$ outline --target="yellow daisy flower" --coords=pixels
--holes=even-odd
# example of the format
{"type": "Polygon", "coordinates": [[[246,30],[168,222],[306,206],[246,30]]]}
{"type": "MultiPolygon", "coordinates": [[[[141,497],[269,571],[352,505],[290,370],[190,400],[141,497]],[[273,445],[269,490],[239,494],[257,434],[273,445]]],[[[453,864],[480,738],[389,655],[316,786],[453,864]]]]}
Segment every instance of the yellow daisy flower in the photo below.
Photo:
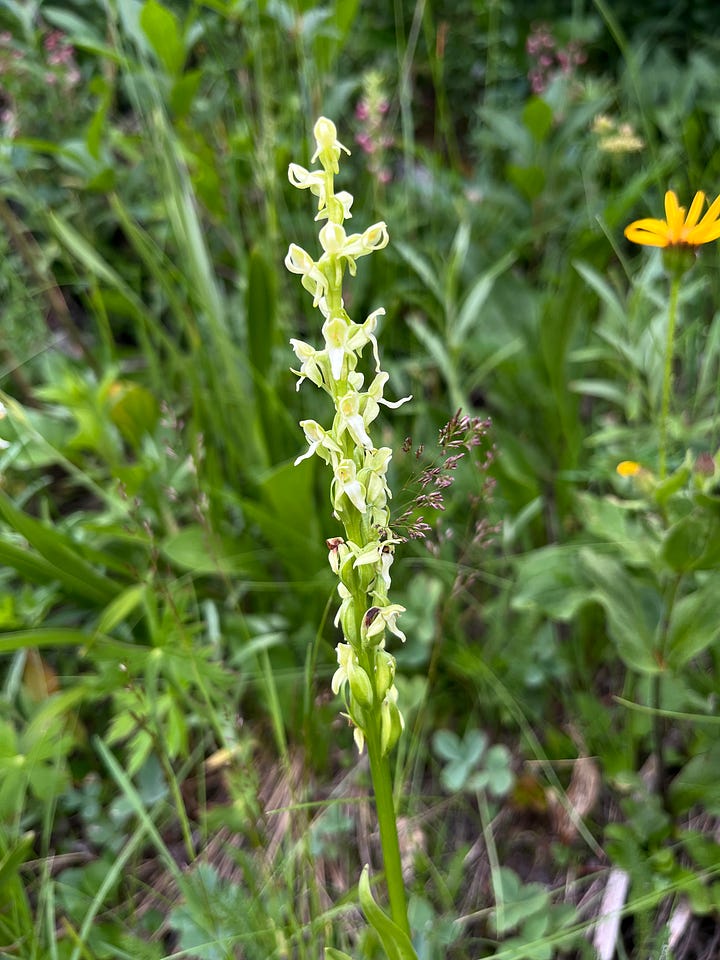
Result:
{"type": "Polygon", "coordinates": [[[705,192],[697,191],[686,217],[686,209],[680,206],[675,192],[669,190],[665,195],[665,220],[646,218],[635,221],[626,227],[624,233],[630,241],[640,244],[664,248],[681,246],[696,247],[720,238],[720,195],[715,199],[701,219],[700,217],[705,200],[705,192]]]}

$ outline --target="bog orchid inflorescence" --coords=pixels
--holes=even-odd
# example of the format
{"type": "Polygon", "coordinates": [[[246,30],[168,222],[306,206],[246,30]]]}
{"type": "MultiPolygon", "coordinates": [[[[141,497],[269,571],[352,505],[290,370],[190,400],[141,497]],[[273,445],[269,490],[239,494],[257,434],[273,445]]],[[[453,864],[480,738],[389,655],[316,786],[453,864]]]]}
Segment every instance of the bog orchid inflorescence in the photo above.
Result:
{"type": "Polygon", "coordinates": [[[335,123],[321,116],[313,128],[317,148],[311,162],[319,161],[322,169],[308,170],[298,164],[289,164],[289,180],[298,189],[309,189],[317,199],[317,221],[325,221],[318,234],[323,253],[317,260],[299,246],[291,243],[285,261],[287,269],[301,276],[301,282],[322,314],[324,345],[320,350],[297,338],[290,341],[299,363],[297,387],[308,379],[331,396],[336,413],[329,429],[312,420],[300,421],[309,449],[295,460],[297,464],[315,454],[332,468],[331,499],[334,515],[344,526],[345,536],[328,539],[330,566],[339,579],[340,606],[334,623],[341,628],[344,642],[337,644],[338,667],[332,679],[333,693],[343,693],[359,750],[370,736],[383,756],[395,745],[403,726],[394,680],[396,659],[385,649],[387,633],[406,640],[396,621],[405,608],[389,600],[390,572],[396,542],[390,528],[388,469],[393,452],[387,447],[376,448],[369,431],[382,406],[397,407],[411,398],[390,402],[383,395],[390,375],[381,370],[376,331],[383,308],[376,309],[361,323],[353,322],[344,307],[342,288],[345,269],[355,275],[357,260],[386,246],[389,238],[385,222],[377,222],[361,233],[346,234],[343,224],[351,216],[352,194],[335,190],[334,181],[342,151],[349,152],[338,140],[335,123]],[[358,367],[367,346],[371,371],[368,385],[358,367]]]}

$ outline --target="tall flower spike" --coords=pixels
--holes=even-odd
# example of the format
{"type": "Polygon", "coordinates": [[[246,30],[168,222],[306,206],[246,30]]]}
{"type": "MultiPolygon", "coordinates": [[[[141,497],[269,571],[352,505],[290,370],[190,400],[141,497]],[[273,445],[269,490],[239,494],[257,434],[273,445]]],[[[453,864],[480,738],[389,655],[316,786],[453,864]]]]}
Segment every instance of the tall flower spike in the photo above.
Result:
{"type": "Polygon", "coordinates": [[[291,184],[318,196],[319,241],[323,252],[317,260],[296,244],[291,243],[285,263],[290,271],[299,274],[304,288],[312,293],[314,305],[321,311],[325,349],[315,349],[301,340],[290,341],[301,365],[300,376],[311,380],[329,394],[335,408],[330,430],[311,420],[301,422],[309,448],[295,460],[297,464],[315,454],[331,468],[330,497],[334,517],[344,526],[344,536],[327,539],[330,566],[338,578],[337,591],[340,603],[333,623],[343,634],[336,648],[337,666],[330,685],[335,694],[342,694],[358,751],[368,748],[392,920],[395,928],[407,941],[407,955],[415,957],[411,945],[388,752],[392,751],[404,727],[395,684],[395,658],[385,646],[391,634],[403,641],[405,637],[397,622],[405,608],[389,599],[390,571],[396,542],[389,528],[387,473],[391,454],[389,447],[376,448],[368,429],[379,412],[379,404],[398,405],[384,400],[383,391],[389,375],[382,371],[375,331],[381,307],[360,324],[354,323],[343,306],[343,279],[346,271],[354,276],[357,259],[384,248],[389,239],[385,222],[377,222],[361,233],[347,235],[343,223],[349,216],[353,196],[346,192],[335,193],[334,179],[344,147],[332,121],[322,116],[314,125],[316,149],[311,162],[320,161],[322,173],[291,164],[288,173],[291,184]],[[368,391],[363,392],[364,376],[357,367],[369,343],[376,372],[368,391]]]}
{"type": "Polygon", "coordinates": [[[387,447],[377,448],[368,430],[383,406],[394,408],[410,400],[410,396],[394,402],[383,398],[389,374],[382,371],[376,334],[378,318],[386,312],[380,306],[361,323],[354,323],[343,307],[343,277],[346,270],[354,276],[357,260],[385,247],[389,240],[387,225],[380,220],[361,232],[348,235],[342,223],[349,217],[353,198],[347,191],[334,192],[334,180],[340,156],[347,149],[339,142],[335,125],[326,118],[319,118],[314,129],[317,148],[312,159],[321,163],[323,170],[308,170],[298,164],[290,164],[287,174],[292,185],[318,196],[319,241],[322,252],[317,261],[298,244],[291,244],[285,261],[288,270],[301,276],[303,286],[310,291],[323,316],[322,331],[324,350],[294,338],[290,342],[300,365],[298,385],[306,378],[329,394],[335,407],[332,425],[328,430],[312,419],[300,422],[309,448],[295,460],[296,464],[316,455],[333,469],[330,489],[333,512],[345,528],[345,536],[328,540],[331,565],[338,578],[339,607],[334,623],[342,629],[343,641],[337,648],[338,666],[331,685],[335,694],[344,690],[349,717],[355,728],[355,741],[360,747],[366,740],[367,723],[376,731],[368,742],[382,742],[384,753],[393,746],[402,727],[394,681],[394,657],[385,649],[386,633],[404,641],[405,636],[396,621],[405,608],[389,600],[390,572],[396,540],[388,531],[390,490],[386,479],[392,451],[387,447]],[[369,387],[363,392],[364,375],[356,368],[369,344],[374,375],[369,387]]]}

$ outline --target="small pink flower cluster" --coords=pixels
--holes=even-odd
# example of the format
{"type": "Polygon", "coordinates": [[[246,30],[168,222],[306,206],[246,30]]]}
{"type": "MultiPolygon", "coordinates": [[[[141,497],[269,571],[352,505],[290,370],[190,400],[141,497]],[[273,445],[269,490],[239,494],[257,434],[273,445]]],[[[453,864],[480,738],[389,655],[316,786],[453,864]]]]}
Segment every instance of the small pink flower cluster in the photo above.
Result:
{"type": "Polygon", "coordinates": [[[66,35],[59,30],[51,30],[42,36],[41,65],[39,74],[35,65],[31,63],[24,50],[10,31],[0,31],[0,126],[3,136],[9,139],[17,137],[22,119],[27,120],[18,108],[41,102],[43,94],[48,88],[57,88],[61,94],[66,94],[77,86],[81,79],[81,74],[76,61],[74,48],[68,41],[66,35]]]}
{"type": "Polygon", "coordinates": [[[76,86],[81,76],[75,60],[75,52],[73,46],[69,44],[64,34],[58,30],[52,30],[44,39],[43,45],[47,55],[47,67],[61,68],[46,72],[45,79],[48,84],[53,85],[60,81],[63,86],[67,88],[76,86]]]}
{"type": "Polygon", "coordinates": [[[363,151],[369,157],[368,168],[371,174],[383,185],[391,181],[392,174],[386,163],[385,151],[394,145],[394,139],[386,130],[389,103],[382,88],[382,78],[374,71],[365,76],[363,96],[356,106],[355,116],[362,126],[354,138],[363,151]]]}
{"type": "Polygon", "coordinates": [[[540,95],[557,75],[571,76],[576,68],[586,62],[587,57],[580,44],[572,40],[564,47],[560,47],[552,33],[550,26],[546,24],[536,24],[526,42],[526,49],[530,62],[528,78],[533,93],[540,95]]]}

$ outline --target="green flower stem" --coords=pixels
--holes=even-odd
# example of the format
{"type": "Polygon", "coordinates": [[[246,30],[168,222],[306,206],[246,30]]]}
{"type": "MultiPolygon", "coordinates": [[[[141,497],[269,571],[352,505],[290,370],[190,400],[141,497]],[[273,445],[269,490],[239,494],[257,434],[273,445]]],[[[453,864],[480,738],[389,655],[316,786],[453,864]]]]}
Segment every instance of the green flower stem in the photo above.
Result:
{"type": "MultiPolygon", "coordinates": [[[[410,937],[405,888],[402,872],[400,848],[389,758],[382,755],[379,704],[373,709],[366,711],[366,725],[364,729],[368,754],[379,829],[385,874],[392,920],[410,937]]],[[[368,675],[372,675],[371,652],[366,652],[366,661],[363,665],[368,675]]],[[[356,612],[364,609],[366,598],[363,594],[356,598],[356,612]]],[[[362,618],[361,614],[358,618],[358,632],[362,618]]]]}
{"type": "Polygon", "coordinates": [[[672,379],[672,364],[674,352],[674,343],[681,276],[675,273],[672,278],[671,284],[668,317],[668,322],[661,403],[659,457],[659,479],[663,480],[667,475],[667,431],[670,408],[670,398],[672,379]]]}
{"type": "Polygon", "coordinates": [[[403,877],[389,758],[381,756],[380,733],[377,712],[373,711],[369,717],[365,732],[379,828],[391,914],[393,921],[410,937],[405,890],[403,877]]]}

